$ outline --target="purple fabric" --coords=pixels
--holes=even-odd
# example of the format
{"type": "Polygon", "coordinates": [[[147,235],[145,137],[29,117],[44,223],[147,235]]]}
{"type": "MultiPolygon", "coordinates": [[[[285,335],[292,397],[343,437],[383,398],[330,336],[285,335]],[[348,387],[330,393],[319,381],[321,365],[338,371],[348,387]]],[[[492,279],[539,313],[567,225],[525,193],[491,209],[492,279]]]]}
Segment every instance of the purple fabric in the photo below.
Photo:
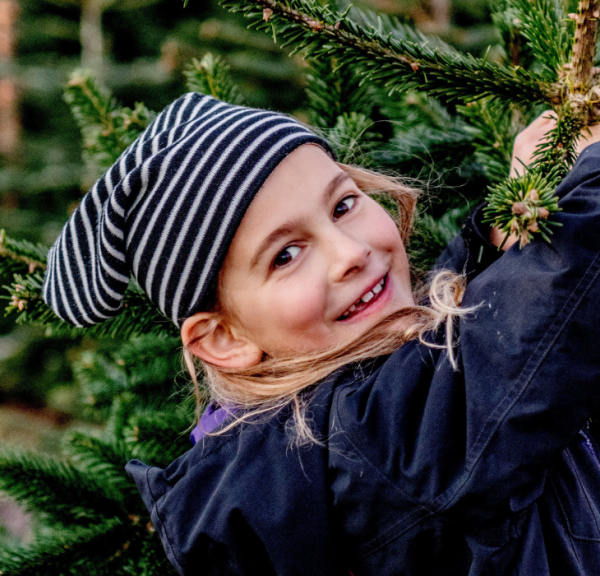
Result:
{"type": "Polygon", "coordinates": [[[580,434],[583,438],[583,444],[588,451],[592,456],[596,463],[600,472],[600,461],[597,453],[594,447],[594,443],[588,431],[584,429],[580,430],[580,434]]]}
{"type": "Polygon", "coordinates": [[[210,404],[203,413],[197,426],[192,431],[190,435],[190,440],[193,446],[201,439],[214,430],[224,422],[228,416],[235,411],[221,407],[217,408],[212,404],[210,404]]]}

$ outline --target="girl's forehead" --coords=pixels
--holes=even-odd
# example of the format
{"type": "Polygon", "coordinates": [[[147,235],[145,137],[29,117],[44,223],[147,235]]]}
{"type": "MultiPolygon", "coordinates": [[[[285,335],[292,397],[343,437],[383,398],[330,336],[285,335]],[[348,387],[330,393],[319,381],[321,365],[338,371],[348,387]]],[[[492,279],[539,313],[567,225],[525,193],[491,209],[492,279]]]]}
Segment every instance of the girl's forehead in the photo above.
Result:
{"type": "Polygon", "coordinates": [[[341,169],[321,147],[313,144],[305,144],[296,149],[283,160],[270,175],[256,196],[251,205],[261,205],[265,207],[274,202],[284,205],[294,199],[300,203],[310,200],[319,200],[322,195],[327,193],[329,184],[337,175],[346,175],[341,169]]]}
{"type": "Polygon", "coordinates": [[[330,201],[332,194],[351,177],[340,168],[319,145],[305,144],[296,149],[283,160],[270,175],[251,203],[235,235],[227,258],[239,256],[251,263],[255,260],[254,256],[285,235],[308,225],[317,212],[330,201]],[[252,255],[248,261],[248,253],[252,255]]]}

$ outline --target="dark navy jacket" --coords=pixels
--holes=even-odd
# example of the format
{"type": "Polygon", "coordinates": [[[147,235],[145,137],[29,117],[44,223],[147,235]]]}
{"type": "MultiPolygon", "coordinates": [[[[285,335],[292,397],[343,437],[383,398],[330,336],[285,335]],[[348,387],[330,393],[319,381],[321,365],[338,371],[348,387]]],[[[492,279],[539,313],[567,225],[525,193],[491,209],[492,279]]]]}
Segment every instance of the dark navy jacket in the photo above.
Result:
{"type": "MultiPolygon", "coordinates": [[[[470,281],[462,304],[480,308],[458,326],[458,372],[452,369],[444,351],[412,341],[389,356],[359,367],[348,366],[314,388],[309,413],[313,429],[324,444],[291,449],[285,410],[259,424],[240,425],[222,436],[207,437],[164,470],[132,461],[127,467],[138,486],[169,557],[181,574],[313,576],[355,575],[588,576],[600,573],[600,472],[595,443],[584,427],[600,403],[600,143],[587,148],[558,190],[563,211],[556,217],[564,226],[557,229],[550,245],[538,239],[520,251],[516,246],[470,281]]],[[[468,258],[466,243],[459,238],[445,257],[449,266],[462,267],[468,258]]]]}

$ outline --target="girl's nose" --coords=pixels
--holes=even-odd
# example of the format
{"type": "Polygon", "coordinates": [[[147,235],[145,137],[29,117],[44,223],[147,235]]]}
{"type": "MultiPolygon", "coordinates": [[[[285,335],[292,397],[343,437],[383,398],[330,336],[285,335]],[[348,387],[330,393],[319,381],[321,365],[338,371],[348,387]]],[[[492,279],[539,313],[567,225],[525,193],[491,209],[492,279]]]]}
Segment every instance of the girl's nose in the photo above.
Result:
{"type": "Polygon", "coordinates": [[[371,247],[359,239],[341,230],[337,229],[335,234],[328,239],[329,245],[327,250],[330,255],[332,280],[336,282],[342,281],[362,271],[365,267],[369,259],[371,252],[371,247]]]}

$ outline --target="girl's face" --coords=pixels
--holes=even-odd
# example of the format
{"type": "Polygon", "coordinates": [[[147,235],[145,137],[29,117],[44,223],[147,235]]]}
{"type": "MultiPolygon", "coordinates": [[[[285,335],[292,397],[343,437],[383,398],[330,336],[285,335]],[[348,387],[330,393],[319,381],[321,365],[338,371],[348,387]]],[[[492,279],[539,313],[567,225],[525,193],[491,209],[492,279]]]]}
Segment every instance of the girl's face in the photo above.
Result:
{"type": "Polygon", "coordinates": [[[270,356],[317,351],[349,341],[362,334],[390,313],[414,304],[406,253],[395,223],[379,204],[359,190],[351,178],[318,146],[307,144],[296,149],[275,169],[249,207],[233,240],[220,276],[219,292],[225,315],[240,334],[270,356]]]}

